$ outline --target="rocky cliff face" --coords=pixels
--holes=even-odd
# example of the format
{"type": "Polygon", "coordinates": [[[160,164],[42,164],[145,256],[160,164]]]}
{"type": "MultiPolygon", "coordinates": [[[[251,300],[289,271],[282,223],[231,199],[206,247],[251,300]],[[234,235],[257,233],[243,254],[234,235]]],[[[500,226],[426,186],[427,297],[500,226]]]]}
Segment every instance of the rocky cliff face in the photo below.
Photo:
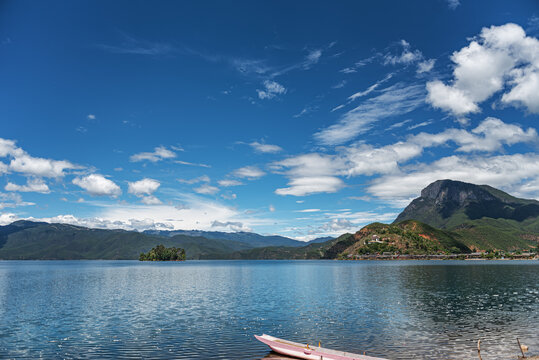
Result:
{"type": "Polygon", "coordinates": [[[396,219],[395,223],[406,220],[418,220],[435,227],[444,228],[454,228],[468,221],[484,218],[501,219],[509,219],[519,221],[539,216],[539,202],[532,200],[518,199],[502,191],[486,185],[478,185],[452,180],[439,180],[432,183],[422,190],[420,197],[412,201],[396,219]]]}
{"type": "Polygon", "coordinates": [[[459,206],[462,206],[472,201],[492,201],[497,199],[493,195],[479,186],[472,184],[458,181],[448,180],[438,180],[424,188],[421,192],[421,198],[433,200],[435,204],[440,204],[452,202],[459,206]]]}

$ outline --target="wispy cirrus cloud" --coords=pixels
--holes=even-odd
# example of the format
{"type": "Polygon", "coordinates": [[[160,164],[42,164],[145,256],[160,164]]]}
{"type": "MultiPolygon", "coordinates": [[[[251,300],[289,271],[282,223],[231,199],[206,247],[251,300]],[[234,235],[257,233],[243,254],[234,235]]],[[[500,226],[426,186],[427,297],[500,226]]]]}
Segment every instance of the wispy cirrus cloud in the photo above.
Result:
{"type": "Polygon", "coordinates": [[[121,37],[122,39],[120,43],[114,45],[106,44],[97,44],[96,47],[108,52],[118,54],[124,54],[145,55],[154,56],[171,54],[176,52],[179,50],[169,43],[159,42],[138,39],[122,32],[121,37]]]}
{"type": "Polygon", "coordinates": [[[283,150],[280,146],[271,144],[261,143],[257,141],[255,141],[248,144],[256,151],[262,153],[277,153],[283,151],[283,150]]]}
{"type": "Polygon", "coordinates": [[[343,114],[337,123],[326,128],[314,134],[315,139],[323,145],[338,145],[352,140],[357,136],[367,131],[371,128],[373,123],[383,119],[409,113],[424,104],[425,95],[426,93],[423,85],[416,84],[408,85],[402,83],[398,83],[380,91],[380,95],[370,98],[355,108],[343,114]]]}

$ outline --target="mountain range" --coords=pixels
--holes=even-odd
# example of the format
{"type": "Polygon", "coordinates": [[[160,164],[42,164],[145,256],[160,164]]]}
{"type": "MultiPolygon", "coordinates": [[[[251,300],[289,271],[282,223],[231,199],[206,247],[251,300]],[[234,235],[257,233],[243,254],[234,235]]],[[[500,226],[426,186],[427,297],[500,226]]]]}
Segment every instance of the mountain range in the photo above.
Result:
{"type": "Polygon", "coordinates": [[[362,228],[354,234],[344,234],[336,238],[318,238],[307,243],[280,236],[268,236],[247,232],[228,233],[191,230],[158,231],[152,230],[141,232],[114,230],[94,229],[65,224],[51,224],[42,222],[18,221],[0,228],[0,259],[137,259],[141,252],[146,252],[157,244],[185,248],[188,259],[325,259],[348,258],[354,255],[386,252],[406,254],[467,253],[475,251],[496,250],[511,251],[536,249],[539,238],[539,201],[517,198],[487,185],[478,185],[452,180],[439,180],[422,189],[421,196],[411,202],[391,224],[373,223],[362,228]]]}

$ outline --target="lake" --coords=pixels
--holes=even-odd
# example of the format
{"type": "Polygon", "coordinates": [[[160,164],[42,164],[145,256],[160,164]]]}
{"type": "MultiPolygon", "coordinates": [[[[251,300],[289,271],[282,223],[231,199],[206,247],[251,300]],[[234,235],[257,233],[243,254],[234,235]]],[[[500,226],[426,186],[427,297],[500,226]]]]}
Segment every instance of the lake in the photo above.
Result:
{"type": "Polygon", "coordinates": [[[258,359],[271,356],[266,346],[256,341],[252,335],[264,333],[296,341],[322,342],[322,346],[392,359],[476,359],[476,341],[481,338],[483,359],[515,358],[518,353],[517,337],[535,354],[539,353],[539,261],[194,261],[167,263],[128,261],[0,261],[0,358],[100,358],[128,359],[151,358],[202,359],[258,359]]]}

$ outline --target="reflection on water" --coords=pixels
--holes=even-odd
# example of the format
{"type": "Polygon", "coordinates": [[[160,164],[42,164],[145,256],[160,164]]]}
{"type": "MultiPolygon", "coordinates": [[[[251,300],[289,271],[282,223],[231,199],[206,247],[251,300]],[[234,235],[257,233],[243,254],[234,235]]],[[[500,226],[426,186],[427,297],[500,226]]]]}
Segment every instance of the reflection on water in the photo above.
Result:
{"type": "Polygon", "coordinates": [[[477,262],[421,261],[377,262],[298,261],[205,261],[178,263],[141,263],[134,261],[0,261],[0,358],[85,358],[282,359],[286,358],[270,353],[268,347],[254,339],[253,334],[265,333],[299,342],[321,343],[324,347],[396,359],[476,359],[476,340],[481,339],[484,358],[515,358],[518,352],[516,338],[530,346],[531,352],[539,353],[539,332],[535,329],[539,319],[539,262],[477,262]]]}

